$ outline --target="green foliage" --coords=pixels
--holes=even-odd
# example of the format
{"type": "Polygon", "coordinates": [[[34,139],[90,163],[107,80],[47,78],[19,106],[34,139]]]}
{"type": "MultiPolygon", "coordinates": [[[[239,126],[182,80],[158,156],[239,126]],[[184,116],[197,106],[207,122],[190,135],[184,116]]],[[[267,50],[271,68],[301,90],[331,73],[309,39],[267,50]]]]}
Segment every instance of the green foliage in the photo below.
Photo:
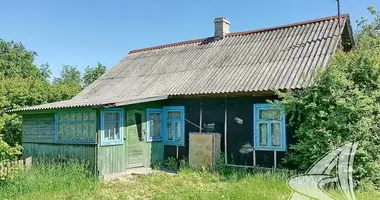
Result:
{"type": "Polygon", "coordinates": [[[39,69],[33,64],[34,58],[37,54],[36,52],[28,51],[19,41],[18,43],[13,41],[8,42],[0,39],[0,79],[7,77],[24,77],[22,78],[31,77],[42,78],[39,69]]]}
{"type": "Polygon", "coordinates": [[[100,183],[97,177],[89,173],[87,165],[78,161],[71,160],[70,164],[49,164],[42,162],[34,162],[32,167],[16,174],[13,179],[5,182],[0,188],[0,199],[87,199],[96,193],[100,188],[100,183]]]}
{"type": "Polygon", "coordinates": [[[20,117],[14,114],[10,115],[4,112],[7,110],[16,109],[22,107],[30,106],[50,102],[57,96],[51,94],[53,89],[48,82],[42,79],[38,79],[18,77],[9,77],[7,78],[0,79],[0,134],[3,135],[6,142],[13,146],[14,145],[21,142],[21,121],[20,117]]]}
{"type": "Polygon", "coordinates": [[[94,68],[87,67],[82,81],[81,73],[76,67],[68,65],[63,65],[59,78],[54,78],[50,84],[51,70],[48,62],[38,67],[33,64],[37,52],[29,51],[20,43],[12,42],[7,42],[0,39],[0,136],[3,135],[5,141],[12,146],[21,142],[21,118],[15,114],[10,115],[4,111],[13,109],[70,99],[81,91],[83,82],[87,85],[91,83],[99,76],[105,72],[105,67],[100,64],[94,68]]]}
{"type": "Polygon", "coordinates": [[[51,77],[52,73],[51,68],[50,70],[50,66],[48,62],[47,62],[44,64],[40,65],[39,69],[40,71],[41,76],[46,80],[47,80],[51,77]]]}
{"type": "Polygon", "coordinates": [[[86,87],[96,80],[98,78],[103,74],[106,72],[106,67],[100,63],[97,63],[99,64],[95,67],[89,67],[85,68],[85,72],[83,76],[84,87],[86,87]]]}
{"type": "MultiPolygon", "coordinates": [[[[86,170],[87,167],[79,162],[63,165],[53,164],[34,164],[31,169],[25,170],[19,173],[11,180],[6,182],[0,186],[0,199],[23,199],[33,200],[56,199],[174,199],[266,199],[288,199],[292,191],[288,188],[286,180],[290,176],[286,173],[273,171],[249,171],[245,169],[241,169],[231,168],[231,172],[227,174],[217,173],[211,173],[207,171],[198,171],[190,169],[186,169],[182,170],[176,175],[159,172],[147,175],[129,176],[120,177],[117,181],[101,182],[86,170]]],[[[369,192],[358,192],[357,190],[356,195],[357,199],[367,200],[380,198],[380,193],[375,191],[369,192]]],[[[328,191],[334,195],[343,198],[340,191],[328,191]]]]}
{"type": "Polygon", "coordinates": [[[367,19],[362,17],[358,22],[358,30],[355,36],[356,41],[358,49],[359,48],[373,48],[380,47],[380,39],[379,41],[380,33],[380,11],[378,11],[373,7],[369,7],[368,10],[372,15],[374,19],[370,21],[367,19]]]}
{"type": "Polygon", "coordinates": [[[1,185],[3,181],[6,181],[13,177],[15,170],[16,172],[16,167],[11,166],[11,162],[16,160],[19,158],[17,157],[21,155],[22,146],[17,145],[13,147],[10,146],[0,138],[0,183],[1,185]]]}
{"type": "MultiPolygon", "coordinates": [[[[359,142],[359,144],[354,163],[354,178],[356,185],[361,187],[372,186],[380,187],[380,73],[380,46],[376,46],[360,43],[357,48],[348,53],[340,52],[335,55],[328,68],[319,72],[316,79],[316,87],[280,94],[285,98],[280,102],[285,105],[285,109],[289,120],[289,124],[295,131],[295,135],[296,143],[290,147],[291,151],[287,156],[285,160],[288,164],[296,165],[300,170],[307,170],[312,164],[329,151],[351,141],[359,142]]],[[[363,27],[362,32],[357,33],[358,37],[362,37],[358,41],[370,42],[375,45],[374,41],[380,41],[379,35],[369,35],[368,25],[374,22],[364,22],[360,25],[363,27]]]]}
{"type": "Polygon", "coordinates": [[[10,114],[12,115],[6,114],[4,114],[2,119],[4,120],[4,127],[1,131],[2,135],[4,135],[3,138],[5,142],[12,146],[17,146],[17,144],[20,144],[21,138],[22,122],[21,117],[15,114],[10,114]]]}
{"type": "Polygon", "coordinates": [[[60,77],[58,78],[54,78],[53,83],[56,84],[66,84],[74,87],[81,88],[82,82],[81,78],[81,74],[77,67],[68,65],[64,65],[61,70],[60,73],[60,77]]]}
{"type": "Polygon", "coordinates": [[[164,167],[169,170],[178,170],[179,168],[177,159],[173,157],[171,157],[167,158],[164,162],[164,167]]]}

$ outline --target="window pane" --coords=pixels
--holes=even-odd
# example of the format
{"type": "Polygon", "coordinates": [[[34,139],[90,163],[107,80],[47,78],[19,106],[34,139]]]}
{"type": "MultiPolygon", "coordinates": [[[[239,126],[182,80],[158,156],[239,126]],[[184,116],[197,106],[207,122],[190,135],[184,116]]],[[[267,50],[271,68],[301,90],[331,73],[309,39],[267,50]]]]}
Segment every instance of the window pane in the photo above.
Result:
{"type": "Polygon", "coordinates": [[[109,139],[111,140],[115,140],[116,128],[116,122],[109,122],[110,137],[109,139]]]}
{"type": "Polygon", "coordinates": [[[59,115],[59,120],[66,121],[64,120],[69,120],[69,115],[66,113],[62,114],[59,115]]]}
{"type": "Polygon", "coordinates": [[[172,136],[173,138],[172,133],[173,135],[172,124],[171,123],[167,123],[167,130],[168,140],[172,140],[172,136]]]}
{"type": "Polygon", "coordinates": [[[280,110],[278,109],[268,109],[264,110],[259,110],[259,117],[260,119],[275,120],[280,120],[280,110]]]}
{"type": "Polygon", "coordinates": [[[175,127],[175,140],[177,141],[181,141],[182,135],[181,126],[180,122],[176,122],[174,123],[175,127]]]}
{"type": "Polygon", "coordinates": [[[161,113],[150,113],[150,131],[151,137],[160,137],[161,135],[161,113]]]}
{"type": "Polygon", "coordinates": [[[76,121],[82,121],[82,113],[76,113],[76,121]]]}
{"type": "Polygon", "coordinates": [[[93,121],[91,124],[90,122],[88,129],[89,129],[88,134],[89,132],[89,138],[93,139],[91,140],[96,140],[96,136],[95,132],[96,134],[95,124],[93,121]]]}
{"type": "Polygon", "coordinates": [[[113,120],[115,120],[119,121],[120,119],[120,113],[113,113],[113,120]]]}
{"type": "Polygon", "coordinates": [[[112,113],[105,113],[104,115],[104,119],[105,121],[109,121],[113,120],[112,113]]]}
{"type": "Polygon", "coordinates": [[[265,123],[260,123],[259,126],[259,146],[267,146],[267,124],[265,123]]]}
{"type": "Polygon", "coordinates": [[[74,136],[75,134],[75,138],[72,139],[75,140],[73,139],[77,140],[82,140],[84,139],[83,135],[84,133],[82,132],[83,124],[80,122],[76,122],[78,123],[75,123],[76,128],[75,132],[74,136]]]}
{"type": "Polygon", "coordinates": [[[114,127],[115,125],[114,130],[114,135],[115,133],[114,139],[119,140],[120,140],[120,126],[119,122],[114,122],[114,127]]]}
{"type": "Polygon", "coordinates": [[[91,112],[90,114],[89,112],[89,120],[95,120],[95,112],[91,112]]]}
{"type": "Polygon", "coordinates": [[[88,120],[89,119],[89,115],[88,117],[89,113],[83,113],[83,120],[88,120]]]}
{"type": "Polygon", "coordinates": [[[70,123],[70,128],[68,132],[67,138],[64,139],[68,140],[75,140],[76,134],[76,124],[74,123],[70,123]]]}
{"type": "Polygon", "coordinates": [[[178,111],[169,111],[168,113],[168,117],[166,118],[171,119],[180,119],[181,115],[180,117],[180,112],[178,111]]]}
{"type": "Polygon", "coordinates": [[[87,122],[83,123],[83,133],[82,131],[83,137],[81,137],[85,140],[93,140],[93,139],[90,134],[89,131],[89,125],[92,123],[88,123],[87,122]]]}
{"type": "Polygon", "coordinates": [[[281,134],[280,123],[273,123],[271,124],[272,138],[272,146],[276,147],[280,147],[281,145],[281,134]]]}
{"type": "Polygon", "coordinates": [[[65,125],[67,124],[60,123],[58,127],[58,139],[61,140],[62,138],[63,136],[64,138],[65,132],[65,127],[66,129],[65,125]]]}
{"type": "Polygon", "coordinates": [[[75,121],[75,115],[76,117],[75,113],[71,113],[70,115],[70,119],[71,121],[75,121]]]}
{"type": "Polygon", "coordinates": [[[105,140],[109,140],[110,131],[109,128],[109,122],[104,122],[104,138],[105,140]]]}

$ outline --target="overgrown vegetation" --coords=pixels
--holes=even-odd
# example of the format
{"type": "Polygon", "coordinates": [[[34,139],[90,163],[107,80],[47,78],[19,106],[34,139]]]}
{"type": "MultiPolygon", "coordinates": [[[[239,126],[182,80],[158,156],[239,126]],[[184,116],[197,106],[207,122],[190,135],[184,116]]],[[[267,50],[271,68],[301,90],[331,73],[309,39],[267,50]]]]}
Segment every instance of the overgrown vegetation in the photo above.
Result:
{"type": "Polygon", "coordinates": [[[5,181],[9,180],[15,175],[18,170],[17,168],[12,166],[11,164],[12,162],[17,160],[18,156],[21,155],[22,146],[17,145],[14,147],[9,146],[9,145],[0,138],[0,184],[5,181]]]}
{"type": "MultiPolygon", "coordinates": [[[[13,199],[21,200],[25,199],[32,200],[57,199],[169,199],[249,199],[288,199],[291,194],[291,190],[287,186],[286,181],[290,173],[278,171],[255,171],[243,169],[230,168],[226,168],[221,172],[198,171],[187,168],[180,170],[178,175],[170,175],[165,173],[159,172],[147,175],[137,175],[125,177],[109,182],[102,182],[92,175],[88,173],[87,166],[78,162],[63,165],[53,164],[37,164],[28,169],[17,174],[12,180],[2,184],[0,187],[0,199],[8,200],[13,199]]],[[[380,198],[380,193],[376,192],[357,192],[357,199],[376,199],[380,198]]],[[[331,191],[331,195],[340,196],[339,191],[331,191]]]]}
{"type": "Polygon", "coordinates": [[[349,142],[358,142],[359,146],[354,160],[354,180],[356,185],[365,188],[380,188],[380,64],[380,13],[371,7],[370,11],[376,18],[372,21],[363,20],[359,24],[359,30],[356,35],[357,47],[349,52],[340,52],[335,55],[329,67],[319,73],[316,80],[316,87],[281,94],[284,98],[281,102],[285,107],[290,124],[295,130],[296,143],[290,147],[291,150],[285,161],[296,166],[302,170],[306,170],[319,158],[329,151],[349,142]]]}
{"type": "Polygon", "coordinates": [[[87,199],[87,197],[91,197],[96,191],[100,189],[100,183],[97,177],[90,174],[86,165],[76,161],[73,161],[68,164],[58,164],[38,163],[34,163],[32,167],[16,174],[12,179],[3,183],[0,187],[0,199],[87,199]]]}

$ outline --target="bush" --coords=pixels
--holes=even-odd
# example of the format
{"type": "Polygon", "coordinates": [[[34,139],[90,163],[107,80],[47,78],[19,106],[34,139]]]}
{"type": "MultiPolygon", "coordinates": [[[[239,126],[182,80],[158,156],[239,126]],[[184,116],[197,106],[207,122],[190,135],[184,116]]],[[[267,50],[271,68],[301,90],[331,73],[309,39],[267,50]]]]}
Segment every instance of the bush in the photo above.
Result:
{"type": "MultiPolygon", "coordinates": [[[[362,42],[356,49],[348,53],[342,52],[337,53],[327,69],[319,72],[315,81],[316,86],[308,89],[280,94],[285,98],[280,102],[284,104],[290,122],[289,124],[295,131],[296,144],[291,146],[290,151],[285,160],[289,164],[297,165],[300,170],[306,170],[319,158],[329,151],[349,142],[358,142],[359,144],[354,162],[354,178],[356,186],[366,187],[373,186],[380,188],[380,73],[380,48],[375,41],[380,41],[380,35],[371,35],[372,39],[367,33],[370,27],[374,28],[379,26],[371,26],[363,21],[361,31],[358,36],[362,42]]],[[[379,14],[373,23],[380,23],[380,16],[379,14]]]]}
{"type": "Polygon", "coordinates": [[[13,178],[12,177],[17,170],[17,168],[11,166],[11,162],[17,160],[19,155],[21,155],[22,146],[17,145],[14,147],[9,146],[9,145],[0,138],[0,184],[7,179],[13,178]]]}

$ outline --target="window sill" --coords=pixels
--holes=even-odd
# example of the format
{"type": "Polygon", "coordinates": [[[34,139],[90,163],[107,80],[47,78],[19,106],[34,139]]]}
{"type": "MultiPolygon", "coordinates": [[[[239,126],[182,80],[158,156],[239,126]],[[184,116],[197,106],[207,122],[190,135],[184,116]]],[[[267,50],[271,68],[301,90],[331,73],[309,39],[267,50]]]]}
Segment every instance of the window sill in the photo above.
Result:
{"type": "Polygon", "coordinates": [[[106,142],[100,143],[101,148],[102,147],[111,146],[117,146],[125,144],[122,142],[124,141],[116,141],[112,142],[106,142]]]}
{"type": "Polygon", "coordinates": [[[171,146],[185,146],[185,144],[181,143],[170,143],[164,142],[164,145],[171,146]]]}
{"type": "Polygon", "coordinates": [[[257,148],[255,146],[254,150],[257,151],[273,151],[286,152],[287,150],[283,148],[261,148],[263,147],[257,148]]]}

